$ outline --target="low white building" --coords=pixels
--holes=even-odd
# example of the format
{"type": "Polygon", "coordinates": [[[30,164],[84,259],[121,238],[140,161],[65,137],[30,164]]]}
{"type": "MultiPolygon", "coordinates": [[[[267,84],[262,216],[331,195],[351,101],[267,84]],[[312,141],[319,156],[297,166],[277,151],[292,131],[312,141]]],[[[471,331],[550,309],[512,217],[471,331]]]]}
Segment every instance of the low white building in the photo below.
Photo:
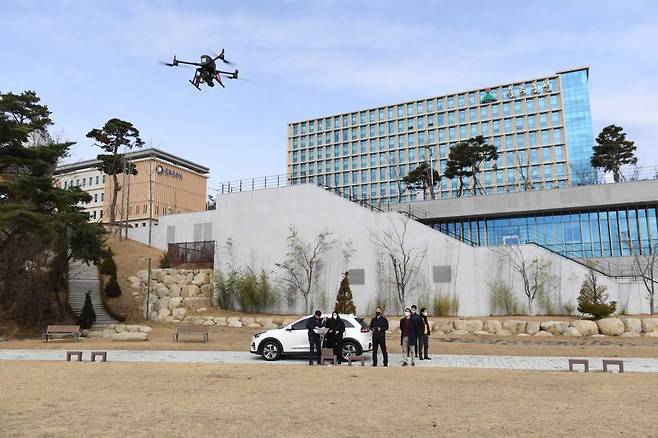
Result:
{"type": "MultiPolygon", "coordinates": [[[[383,303],[391,314],[400,311],[399,289],[395,277],[390,251],[383,248],[382,242],[392,245],[398,261],[403,250],[418,267],[407,283],[404,305],[416,304],[430,308],[435,298],[443,296],[458,302],[457,314],[461,316],[483,316],[502,312],[493,304],[492,295],[506,288],[517,301],[521,309],[528,306],[521,275],[511,262],[526,263],[528,273],[542,285],[533,303],[532,313],[563,313],[565,307],[576,306],[580,288],[589,271],[584,265],[535,245],[521,245],[491,248],[472,246],[396,212],[381,212],[362,207],[316,186],[308,184],[279,188],[224,194],[218,197],[216,210],[162,217],[153,235],[153,245],[165,250],[170,243],[214,240],[215,244],[215,269],[243,268],[248,267],[255,272],[266,271],[273,280],[285,277],[285,272],[277,265],[283,262],[289,249],[287,238],[292,226],[304,242],[312,243],[322,232],[330,232],[330,240],[334,241],[332,248],[322,255],[322,265],[311,293],[309,307],[329,310],[333,305],[343,272],[349,270],[351,288],[357,310],[361,314],[373,312],[376,305],[383,303]],[[535,271],[541,267],[538,277],[535,271]]],[[[618,281],[601,273],[596,275],[600,284],[607,287],[610,299],[618,301],[620,308],[630,313],[648,312],[648,304],[638,283],[618,281]]],[[[281,312],[302,312],[305,302],[300,295],[291,305],[285,300],[281,300],[281,312]]],[[[146,229],[132,229],[129,235],[134,239],[147,242],[146,229]]]]}

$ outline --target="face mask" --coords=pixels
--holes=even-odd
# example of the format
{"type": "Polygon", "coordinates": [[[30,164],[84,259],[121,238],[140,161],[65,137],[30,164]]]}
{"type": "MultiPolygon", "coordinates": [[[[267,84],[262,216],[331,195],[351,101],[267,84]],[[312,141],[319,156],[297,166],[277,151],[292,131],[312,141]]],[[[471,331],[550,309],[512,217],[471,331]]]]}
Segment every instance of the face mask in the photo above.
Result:
{"type": "Polygon", "coordinates": [[[381,312],[376,312],[376,316],[380,316],[381,314],[381,312]]]}
{"type": "Polygon", "coordinates": [[[337,317],[337,314],[333,314],[332,317],[334,319],[338,318],[337,317]]]}
{"type": "Polygon", "coordinates": [[[405,316],[409,317],[411,314],[411,313],[407,311],[406,313],[405,311],[405,316]]]}
{"type": "Polygon", "coordinates": [[[427,316],[427,312],[425,311],[423,312],[422,313],[423,316],[427,316]]]}

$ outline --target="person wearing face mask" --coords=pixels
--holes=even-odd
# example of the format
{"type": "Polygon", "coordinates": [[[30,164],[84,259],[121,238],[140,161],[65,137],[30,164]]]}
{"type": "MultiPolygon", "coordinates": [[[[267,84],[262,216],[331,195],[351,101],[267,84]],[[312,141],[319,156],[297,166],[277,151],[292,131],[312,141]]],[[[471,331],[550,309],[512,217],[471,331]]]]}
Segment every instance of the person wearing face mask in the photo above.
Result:
{"type": "Polygon", "coordinates": [[[415,366],[414,357],[417,353],[416,349],[419,327],[417,320],[412,315],[410,308],[405,308],[404,316],[400,321],[401,347],[403,360],[402,361],[402,366],[407,366],[410,358],[411,358],[411,366],[415,366]],[[413,347],[414,354],[410,354],[413,347]]]}
{"type": "Polygon", "coordinates": [[[327,348],[332,348],[335,356],[337,357],[338,364],[340,364],[342,360],[342,341],[345,330],[345,324],[336,311],[333,311],[331,318],[326,321],[326,326],[329,330],[327,334],[327,348]]]}
{"type": "Polygon", "coordinates": [[[318,366],[321,362],[320,360],[321,352],[321,341],[320,336],[317,331],[317,329],[323,327],[323,322],[321,318],[321,310],[316,310],[313,316],[309,318],[306,322],[306,328],[308,332],[309,348],[309,365],[313,365],[314,358],[316,359],[318,366]]]}
{"type": "Polygon", "coordinates": [[[382,309],[377,306],[374,319],[372,317],[369,328],[372,332],[373,349],[372,362],[372,367],[377,367],[378,355],[378,349],[381,347],[383,358],[383,366],[388,367],[388,357],[386,343],[386,332],[389,328],[389,324],[387,319],[383,315],[382,309]]]}
{"type": "Polygon", "coordinates": [[[432,360],[428,355],[428,343],[430,332],[430,328],[427,316],[428,313],[426,308],[422,308],[420,313],[421,323],[421,327],[418,338],[419,350],[418,355],[420,360],[432,360]]]}

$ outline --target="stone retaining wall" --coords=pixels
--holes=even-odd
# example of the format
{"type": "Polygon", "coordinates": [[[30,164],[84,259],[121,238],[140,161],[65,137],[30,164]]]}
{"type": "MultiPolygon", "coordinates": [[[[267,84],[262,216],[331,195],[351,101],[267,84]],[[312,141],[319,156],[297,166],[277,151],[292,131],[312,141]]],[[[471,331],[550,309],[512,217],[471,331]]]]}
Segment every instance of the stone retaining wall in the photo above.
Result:
{"type": "Polygon", "coordinates": [[[82,337],[93,338],[108,338],[114,341],[144,341],[148,340],[148,333],[153,329],[149,326],[143,325],[110,324],[104,325],[94,325],[92,330],[82,330],[82,337]]]}

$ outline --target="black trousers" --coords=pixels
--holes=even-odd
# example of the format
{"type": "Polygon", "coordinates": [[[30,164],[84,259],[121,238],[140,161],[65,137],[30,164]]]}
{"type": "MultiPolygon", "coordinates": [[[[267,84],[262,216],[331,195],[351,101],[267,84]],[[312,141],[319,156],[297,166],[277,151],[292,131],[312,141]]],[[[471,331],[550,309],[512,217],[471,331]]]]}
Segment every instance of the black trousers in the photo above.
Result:
{"type": "Polygon", "coordinates": [[[314,357],[319,365],[320,362],[321,347],[320,342],[321,342],[319,334],[312,334],[314,335],[308,334],[309,346],[309,363],[313,363],[314,357]]]}
{"type": "Polygon", "coordinates": [[[373,340],[373,356],[372,354],[373,365],[377,366],[378,356],[378,351],[381,346],[383,358],[383,362],[384,366],[388,366],[388,356],[386,344],[386,339],[385,334],[373,334],[372,338],[373,340]]]}
{"type": "Polygon", "coordinates": [[[428,357],[429,353],[428,348],[428,342],[429,336],[427,335],[421,334],[423,335],[419,335],[418,340],[419,349],[418,350],[418,354],[419,358],[424,358],[428,357]]]}
{"type": "Polygon", "coordinates": [[[340,335],[335,335],[327,337],[327,348],[333,348],[333,354],[336,356],[339,363],[342,361],[342,334],[340,335]]]}

